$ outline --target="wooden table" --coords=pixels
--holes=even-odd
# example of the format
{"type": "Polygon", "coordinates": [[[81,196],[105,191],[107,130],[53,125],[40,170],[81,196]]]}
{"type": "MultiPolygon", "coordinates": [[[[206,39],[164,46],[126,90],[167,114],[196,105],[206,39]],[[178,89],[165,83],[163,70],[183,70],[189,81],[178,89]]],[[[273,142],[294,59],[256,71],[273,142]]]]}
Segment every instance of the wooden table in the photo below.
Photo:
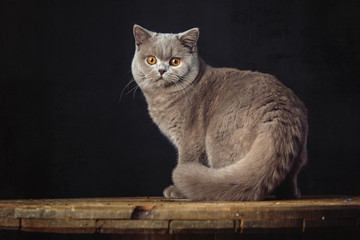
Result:
{"type": "Polygon", "coordinates": [[[153,234],[162,235],[166,239],[172,239],[171,236],[193,233],[202,234],[232,234],[238,235],[256,232],[276,232],[287,231],[299,233],[317,231],[344,231],[359,232],[360,228],[360,197],[332,196],[313,197],[307,196],[300,200],[280,200],[272,199],[256,202],[195,202],[187,200],[168,200],[161,197],[110,198],[66,199],[14,200],[0,200],[0,229],[27,231],[61,233],[97,233],[120,234],[138,234],[142,235],[153,234]]]}

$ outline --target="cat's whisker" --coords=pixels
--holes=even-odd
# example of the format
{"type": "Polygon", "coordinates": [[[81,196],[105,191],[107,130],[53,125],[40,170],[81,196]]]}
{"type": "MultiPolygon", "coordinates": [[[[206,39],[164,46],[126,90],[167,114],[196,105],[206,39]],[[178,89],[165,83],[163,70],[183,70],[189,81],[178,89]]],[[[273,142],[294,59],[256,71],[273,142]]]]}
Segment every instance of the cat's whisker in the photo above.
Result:
{"type": "Polygon", "coordinates": [[[150,79],[148,79],[146,80],[135,87],[129,92],[133,91],[133,98],[134,100],[135,96],[137,89],[141,88],[142,86],[146,84],[150,81],[152,80],[150,79]]]}
{"type": "MultiPolygon", "coordinates": [[[[130,84],[131,84],[136,81],[135,80],[134,77],[132,80],[128,82],[121,92],[119,99],[119,103],[120,103],[123,95],[126,88],[130,86],[130,84]]],[[[128,92],[124,95],[126,95],[130,92],[128,92]]]]}
{"type": "MultiPolygon", "coordinates": [[[[134,91],[135,94],[136,90],[140,87],[137,85],[134,87],[126,93],[126,95],[134,91]]],[[[134,93],[133,95],[135,95],[134,93]]]]}
{"type": "Polygon", "coordinates": [[[137,89],[139,89],[139,86],[135,87],[135,88],[133,92],[133,99],[134,101],[135,97],[137,89]]]}
{"type": "Polygon", "coordinates": [[[142,87],[143,85],[148,83],[148,82],[152,80],[152,78],[151,80],[150,78],[146,80],[138,85],[138,87],[142,87]]]}
{"type": "MultiPolygon", "coordinates": [[[[123,89],[120,95],[119,101],[120,103],[123,95],[127,95],[132,92],[133,92],[133,100],[135,97],[136,93],[137,89],[138,89],[143,85],[149,82],[152,79],[148,79],[143,82],[139,84],[135,84],[137,85],[131,89],[124,94],[124,93],[126,89],[127,88],[134,82],[136,83],[135,79],[132,79],[123,89]]],[[[145,75],[144,76],[145,78],[145,75]]]]}

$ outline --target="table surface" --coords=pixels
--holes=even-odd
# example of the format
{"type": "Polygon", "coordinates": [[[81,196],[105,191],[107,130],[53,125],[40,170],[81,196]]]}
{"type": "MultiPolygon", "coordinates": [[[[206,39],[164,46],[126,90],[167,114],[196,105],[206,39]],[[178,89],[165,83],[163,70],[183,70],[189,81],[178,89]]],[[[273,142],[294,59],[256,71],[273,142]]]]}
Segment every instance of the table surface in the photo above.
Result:
{"type": "Polygon", "coordinates": [[[359,231],[360,227],[360,197],[334,196],[306,196],[298,200],[278,200],[274,198],[270,198],[264,201],[246,202],[196,202],[183,199],[171,200],[160,197],[103,198],[60,199],[0,200],[0,229],[5,229],[25,231],[63,233],[99,233],[122,234],[162,234],[169,235],[187,233],[231,233],[242,234],[256,232],[280,231],[303,232],[336,230],[359,231]]]}

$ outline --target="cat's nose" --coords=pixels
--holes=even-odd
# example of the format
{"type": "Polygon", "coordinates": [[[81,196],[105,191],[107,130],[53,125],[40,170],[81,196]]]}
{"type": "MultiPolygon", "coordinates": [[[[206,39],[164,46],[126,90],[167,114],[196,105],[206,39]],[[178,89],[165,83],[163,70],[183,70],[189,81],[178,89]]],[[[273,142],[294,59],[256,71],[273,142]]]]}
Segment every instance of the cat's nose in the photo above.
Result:
{"type": "Polygon", "coordinates": [[[167,71],[164,69],[160,69],[158,70],[161,76],[167,71]]]}

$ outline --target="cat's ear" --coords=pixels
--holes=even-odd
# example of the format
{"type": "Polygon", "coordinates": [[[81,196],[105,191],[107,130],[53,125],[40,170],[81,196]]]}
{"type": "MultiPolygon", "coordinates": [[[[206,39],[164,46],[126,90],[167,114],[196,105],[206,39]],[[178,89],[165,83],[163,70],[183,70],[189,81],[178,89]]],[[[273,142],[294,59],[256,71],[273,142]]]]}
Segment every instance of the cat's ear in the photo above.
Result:
{"type": "Polygon", "coordinates": [[[196,52],[197,50],[197,43],[199,36],[199,29],[197,28],[193,28],[189,30],[182,33],[178,34],[178,37],[180,41],[185,47],[189,48],[191,52],[196,52]]]}
{"type": "Polygon", "coordinates": [[[152,37],[153,34],[154,33],[140,26],[135,24],[133,28],[133,32],[136,44],[138,47],[142,44],[146,42],[148,39],[152,37]]]}

